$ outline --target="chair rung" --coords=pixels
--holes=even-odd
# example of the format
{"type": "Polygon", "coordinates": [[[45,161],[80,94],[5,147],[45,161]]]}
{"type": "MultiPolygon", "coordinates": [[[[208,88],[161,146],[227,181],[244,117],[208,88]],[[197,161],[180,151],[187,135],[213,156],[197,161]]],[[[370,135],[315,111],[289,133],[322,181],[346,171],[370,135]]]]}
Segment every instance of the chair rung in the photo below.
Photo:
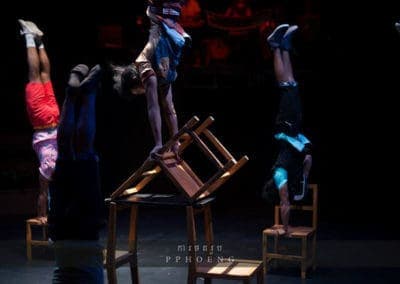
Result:
{"type": "Polygon", "coordinates": [[[51,244],[47,241],[31,240],[31,245],[40,246],[48,246],[51,244]]]}
{"type": "Polygon", "coordinates": [[[267,258],[272,259],[270,258],[276,259],[293,260],[298,261],[302,261],[304,258],[302,256],[294,255],[286,255],[274,253],[268,253],[267,256],[267,258]]]}

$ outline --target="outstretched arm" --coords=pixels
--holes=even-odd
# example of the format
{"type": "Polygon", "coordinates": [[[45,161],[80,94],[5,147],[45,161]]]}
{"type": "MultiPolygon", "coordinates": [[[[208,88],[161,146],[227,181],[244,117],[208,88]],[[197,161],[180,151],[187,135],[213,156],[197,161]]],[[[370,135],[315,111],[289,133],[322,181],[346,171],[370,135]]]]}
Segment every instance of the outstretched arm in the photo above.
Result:
{"type": "Polygon", "coordinates": [[[173,102],[172,87],[170,84],[169,86],[164,89],[166,90],[163,90],[161,103],[162,103],[163,110],[168,128],[170,137],[171,137],[178,132],[178,123],[177,116],[173,102]]]}
{"type": "Polygon", "coordinates": [[[160,106],[158,101],[157,80],[156,76],[153,75],[146,79],[144,83],[146,91],[147,109],[149,122],[151,127],[155,143],[155,145],[151,151],[150,155],[157,155],[158,150],[162,147],[162,132],[161,128],[162,124],[160,110],[160,106]]]}
{"type": "MultiPolygon", "coordinates": [[[[168,85],[163,91],[162,89],[162,99],[161,101],[165,118],[169,132],[170,138],[178,132],[178,121],[177,116],[174,105],[173,100],[172,90],[172,86],[168,85]]],[[[178,142],[173,146],[172,151],[178,156],[179,147],[179,143],[178,142]]]]}

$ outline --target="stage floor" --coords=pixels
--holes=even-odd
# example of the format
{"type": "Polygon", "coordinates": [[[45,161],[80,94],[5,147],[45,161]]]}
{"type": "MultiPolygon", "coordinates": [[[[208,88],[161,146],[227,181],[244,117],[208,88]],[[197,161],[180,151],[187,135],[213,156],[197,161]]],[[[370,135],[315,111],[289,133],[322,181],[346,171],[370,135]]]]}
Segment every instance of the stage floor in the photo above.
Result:
{"type": "MultiPolygon", "coordinates": [[[[371,224],[354,225],[348,224],[329,224],[321,221],[318,232],[317,253],[317,271],[308,274],[306,282],[311,284],[330,283],[352,284],[359,283],[367,284],[378,283],[397,283],[400,278],[400,242],[398,233],[375,227],[371,224]]],[[[138,248],[139,276],[142,283],[154,283],[173,284],[186,283],[187,271],[184,248],[186,241],[185,215],[183,209],[169,209],[145,208],[139,211],[138,236],[138,248]]],[[[0,229],[2,233],[0,237],[0,283],[15,284],[25,283],[34,284],[51,283],[52,273],[54,266],[52,251],[50,248],[33,247],[33,260],[30,264],[26,259],[25,248],[25,227],[24,218],[17,217],[1,221],[0,229]]],[[[271,224],[272,220],[259,210],[227,210],[214,210],[213,214],[216,256],[261,260],[261,248],[262,230],[271,224]]],[[[300,278],[300,267],[293,263],[282,262],[278,268],[271,269],[266,278],[266,283],[279,283],[284,284],[303,283],[300,278]]],[[[118,249],[127,249],[128,229],[128,212],[123,212],[119,215],[118,234],[118,249]]],[[[130,275],[128,266],[123,266],[117,270],[119,283],[130,283],[130,275]]],[[[213,280],[213,283],[240,283],[234,281],[220,280],[213,280]]],[[[105,244],[106,234],[103,230],[101,239],[105,244]]],[[[202,237],[198,241],[202,245],[202,237]]],[[[203,232],[199,229],[198,236],[203,232]]]]}

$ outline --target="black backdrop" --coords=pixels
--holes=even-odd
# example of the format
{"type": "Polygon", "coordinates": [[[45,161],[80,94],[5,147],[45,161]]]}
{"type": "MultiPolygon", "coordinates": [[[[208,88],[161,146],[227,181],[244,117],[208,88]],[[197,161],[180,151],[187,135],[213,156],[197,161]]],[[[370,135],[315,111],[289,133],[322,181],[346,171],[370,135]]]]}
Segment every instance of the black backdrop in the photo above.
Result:
{"type": "MultiPolygon", "coordinates": [[[[395,98],[399,93],[399,64],[400,38],[393,26],[394,21],[400,19],[389,7],[375,6],[375,12],[354,10],[336,1],[335,5],[324,5],[319,7],[321,15],[321,34],[319,40],[309,49],[301,48],[295,57],[297,77],[300,82],[305,116],[305,131],[315,143],[313,180],[321,185],[321,217],[329,221],[374,222],[381,218],[389,222],[396,211],[394,196],[397,190],[397,145],[395,137],[398,129],[395,98]]],[[[0,74],[1,84],[0,140],[2,144],[2,162],[10,158],[10,136],[19,136],[29,149],[29,138],[32,132],[25,113],[23,97],[23,89],[26,78],[25,45],[18,35],[17,19],[22,18],[34,20],[46,32],[46,44],[53,67],[52,73],[58,101],[62,102],[64,85],[68,71],[75,63],[85,62],[92,64],[114,55],[97,47],[97,25],[115,23],[128,27],[134,20],[134,16],[144,11],[143,3],[116,1],[106,4],[100,4],[90,10],[82,10],[76,1],[47,7],[52,11],[46,14],[35,4],[26,4],[18,10],[10,11],[2,17],[1,64],[0,74]]],[[[250,208],[256,206],[262,208],[265,204],[260,201],[259,192],[272,164],[275,154],[271,128],[277,101],[272,75],[271,62],[265,62],[266,66],[258,66],[253,69],[235,67],[238,73],[227,79],[230,83],[214,89],[192,88],[188,82],[190,76],[181,71],[175,87],[175,102],[181,125],[194,114],[204,119],[208,114],[217,118],[214,127],[215,133],[236,155],[247,154],[251,161],[218,192],[222,205],[250,208]]],[[[129,102],[104,91],[98,99],[98,133],[96,142],[102,161],[102,175],[105,195],[109,193],[134,169],[143,161],[153,144],[146,117],[144,97],[138,97],[129,102]]],[[[289,1],[281,1],[289,9],[288,21],[296,12],[289,1]]],[[[203,1],[206,8],[220,10],[223,5],[213,6],[213,1],[203,1]]],[[[27,149],[27,159],[35,159],[32,151],[27,149]]]]}

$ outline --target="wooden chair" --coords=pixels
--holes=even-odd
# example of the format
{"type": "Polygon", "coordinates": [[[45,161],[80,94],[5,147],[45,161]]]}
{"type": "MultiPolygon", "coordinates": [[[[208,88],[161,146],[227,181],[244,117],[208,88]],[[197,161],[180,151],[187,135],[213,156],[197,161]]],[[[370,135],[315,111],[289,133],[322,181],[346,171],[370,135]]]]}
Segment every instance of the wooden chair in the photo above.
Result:
{"type": "Polygon", "coordinates": [[[317,224],[318,193],[318,188],[316,184],[310,184],[309,187],[311,189],[312,197],[312,205],[290,205],[291,212],[298,210],[303,211],[310,211],[312,216],[311,226],[302,226],[292,227],[288,235],[279,235],[278,231],[284,227],[280,223],[280,206],[275,206],[275,210],[274,217],[275,225],[263,231],[263,242],[262,247],[263,253],[264,273],[267,273],[269,262],[275,259],[279,259],[293,261],[297,261],[301,263],[301,278],[306,279],[306,271],[311,265],[314,271],[316,268],[316,246],[317,224]],[[301,254],[296,255],[284,253],[279,251],[279,242],[280,238],[301,240],[301,254]],[[273,252],[270,252],[268,246],[268,240],[271,236],[274,239],[273,252]],[[308,250],[308,242],[311,242],[311,251],[308,250]]]}
{"type": "MultiPolygon", "coordinates": [[[[238,170],[248,161],[248,157],[244,156],[237,160],[233,156],[214,135],[208,128],[215,120],[209,116],[203,123],[199,124],[199,120],[195,115],[179,130],[177,134],[164,144],[160,151],[160,157],[156,159],[148,159],[126,180],[111,194],[110,198],[106,200],[110,205],[108,229],[108,239],[106,261],[105,266],[107,270],[109,283],[117,283],[116,269],[126,263],[130,263],[132,283],[139,283],[137,262],[136,227],[138,206],[152,205],[157,206],[183,206],[192,210],[186,209],[187,214],[204,213],[204,224],[207,244],[211,242],[212,236],[211,208],[210,204],[214,198],[210,195],[227,181],[238,170]],[[182,154],[191,145],[196,146],[216,168],[206,180],[202,180],[195,172],[186,160],[184,160],[182,154]],[[117,210],[131,208],[131,213],[129,239],[129,251],[117,256],[116,244],[116,232],[117,210]],[[167,177],[182,194],[173,196],[158,194],[143,194],[139,192],[161,172],[167,177]],[[180,142],[179,152],[181,159],[176,158],[175,154],[167,151],[178,141],[180,142]]],[[[194,223],[189,223],[192,217],[187,217],[188,232],[194,228],[194,223]]],[[[258,273],[258,268],[254,271],[258,273]]]]}
{"type": "MultiPolygon", "coordinates": [[[[169,207],[188,207],[192,208],[192,212],[203,216],[205,240],[208,247],[211,247],[213,239],[213,232],[211,215],[211,204],[214,198],[206,198],[192,204],[189,203],[175,195],[147,194],[136,194],[127,199],[116,202],[110,202],[109,228],[108,235],[107,248],[105,255],[104,267],[106,268],[107,272],[108,283],[113,284],[117,284],[117,269],[121,266],[128,263],[130,267],[131,281],[136,284],[140,283],[137,260],[137,234],[138,212],[139,208],[147,205],[152,206],[161,206],[167,209],[169,207]],[[116,250],[117,242],[117,211],[124,207],[130,207],[131,211],[130,217],[128,243],[128,251],[116,250]]],[[[193,224],[187,223],[188,230],[193,224]]]]}
{"type": "MultiPolygon", "coordinates": [[[[244,284],[248,284],[255,275],[257,278],[257,284],[264,284],[263,262],[256,260],[234,259],[217,259],[213,262],[197,263],[196,249],[192,249],[189,256],[192,261],[189,262],[188,284],[196,284],[196,279],[200,277],[204,278],[206,284],[211,284],[211,279],[216,278],[234,280],[241,280],[244,284]]],[[[192,206],[187,206],[187,213],[188,247],[194,247],[197,245],[197,241],[195,221],[195,212],[192,206]]],[[[213,250],[207,249],[208,254],[213,250]]]]}
{"type": "Polygon", "coordinates": [[[47,223],[42,224],[36,219],[30,219],[26,220],[26,250],[28,262],[32,260],[32,246],[49,246],[47,229],[48,229],[47,223]],[[32,226],[41,227],[42,231],[42,240],[32,239],[32,226]]]}
{"type": "Polygon", "coordinates": [[[242,156],[238,161],[232,155],[208,128],[214,122],[214,118],[210,116],[202,123],[198,126],[199,120],[195,115],[179,130],[177,134],[164,144],[160,151],[162,154],[160,158],[156,160],[148,159],[125,181],[110,196],[110,200],[138,193],[162,171],[166,175],[189,201],[193,202],[200,198],[204,198],[210,195],[229,179],[238,170],[249,160],[247,156],[242,156]],[[185,160],[178,161],[174,154],[166,151],[178,141],[182,142],[178,150],[181,155],[189,146],[194,145],[212,162],[217,169],[212,176],[205,181],[202,180],[185,160]]]}

